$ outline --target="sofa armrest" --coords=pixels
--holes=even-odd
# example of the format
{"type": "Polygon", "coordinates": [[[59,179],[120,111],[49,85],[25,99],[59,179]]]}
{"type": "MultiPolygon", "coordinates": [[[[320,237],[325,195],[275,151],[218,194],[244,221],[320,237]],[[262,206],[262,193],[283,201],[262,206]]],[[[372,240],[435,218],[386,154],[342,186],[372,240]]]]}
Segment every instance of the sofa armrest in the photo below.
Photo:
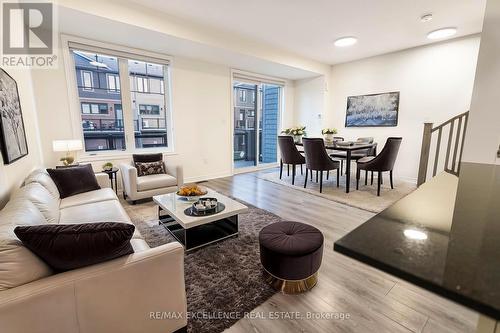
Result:
{"type": "Polygon", "coordinates": [[[120,163],[120,168],[123,186],[123,190],[127,195],[132,196],[136,193],[137,193],[137,169],[132,165],[128,163],[122,163],[121,165],[120,163]]]}
{"type": "Polygon", "coordinates": [[[103,172],[100,172],[95,174],[96,178],[98,183],[101,188],[110,188],[111,186],[111,185],[108,174],[107,174],[103,172]]]}
{"type": "Polygon", "coordinates": [[[0,321],[4,332],[79,332],[83,333],[100,332],[159,332],[172,332],[187,325],[187,311],[184,276],[184,249],[179,243],[174,242],[99,264],[50,276],[0,293],[0,321]],[[157,313],[163,315],[158,318],[157,313]]]}
{"type": "Polygon", "coordinates": [[[181,165],[177,165],[168,163],[165,163],[167,173],[173,176],[177,179],[177,186],[179,187],[183,185],[184,183],[183,171],[183,167],[181,165]]]}

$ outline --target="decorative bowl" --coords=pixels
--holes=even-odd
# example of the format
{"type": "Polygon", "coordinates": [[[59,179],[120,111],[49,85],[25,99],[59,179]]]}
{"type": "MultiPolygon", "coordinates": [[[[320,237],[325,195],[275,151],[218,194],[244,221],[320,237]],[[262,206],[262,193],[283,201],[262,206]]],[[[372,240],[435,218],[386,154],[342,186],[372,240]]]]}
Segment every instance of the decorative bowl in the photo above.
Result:
{"type": "MultiPolygon", "coordinates": [[[[195,194],[184,195],[182,191],[185,190],[185,187],[181,188],[180,190],[176,192],[176,194],[180,200],[182,200],[192,202],[197,201],[208,193],[207,189],[196,185],[197,186],[187,186],[187,188],[193,190],[195,188],[197,193],[195,194]]],[[[188,190],[183,192],[194,192],[188,190]]]]}

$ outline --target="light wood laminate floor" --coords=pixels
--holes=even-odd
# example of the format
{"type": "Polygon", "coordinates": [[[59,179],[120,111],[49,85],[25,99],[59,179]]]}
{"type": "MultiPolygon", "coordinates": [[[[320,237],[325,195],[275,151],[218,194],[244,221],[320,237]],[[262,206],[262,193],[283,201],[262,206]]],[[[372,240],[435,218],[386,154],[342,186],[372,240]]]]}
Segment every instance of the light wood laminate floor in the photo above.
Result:
{"type": "MultiPolygon", "coordinates": [[[[278,293],[255,309],[253,313],[257,318],[243,318],[226,331],[231,333],[248,332],[422,332],[430,333],[441,332],[474,332],[478,317],[477,313],[383,272],[334,252],[333,242],[371,217],[373,213],[340,204],[329,200],[257,178],[255,172],[207,181],[203,184],[216,190],[223,192],[280,216],[285,219],[300,221],[313,225],[322,231],[325,237],[323,261],[319,273],[319,281],[316,287],[304,294],[291,296],[278,293]],[[349,313],[350,318],[342,320],[334,319],[318,319],[290,318],[292,312],[298,312],[304,317],[309,312],[317,314],[349,313]],[[261,319],[262,316],[269,318],[269,312],[273,312],[273,317],[283,317],[287,319],[261,319]],[[285,315],[276,312],[291,312],[285,315]]],[[[277,172],[273,170],[260,172],[277,172]]]]}

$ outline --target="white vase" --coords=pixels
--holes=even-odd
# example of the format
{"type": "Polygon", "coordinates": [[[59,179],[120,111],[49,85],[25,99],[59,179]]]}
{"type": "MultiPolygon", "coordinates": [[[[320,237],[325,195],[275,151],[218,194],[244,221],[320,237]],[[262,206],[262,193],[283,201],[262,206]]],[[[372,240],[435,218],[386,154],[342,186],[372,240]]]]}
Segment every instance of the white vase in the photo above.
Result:
{"type": "Polygon", "coordinates": [[[294,142],[297,143],[301,143],[302,141],[302,136],[300,135],[294,135],[293,138],[294,138],[294,142]]]}
{"type": "Polygon", "coordinates": [[[328,142],[333,142],[333,140],[334,134],[324,134],[324,140],[328,142]]]}

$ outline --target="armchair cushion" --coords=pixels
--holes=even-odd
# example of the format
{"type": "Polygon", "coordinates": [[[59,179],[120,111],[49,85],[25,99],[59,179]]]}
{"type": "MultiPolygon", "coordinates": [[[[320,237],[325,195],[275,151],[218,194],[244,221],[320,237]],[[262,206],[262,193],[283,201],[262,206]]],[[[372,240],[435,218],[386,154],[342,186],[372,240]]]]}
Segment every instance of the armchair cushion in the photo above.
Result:
{"type": "Polygon", "coordinates": [[[161,153],[156,153],[154,154],[134,154],[132,155],[134,164],[139,162],[142,163],[147,163],[152,162],[163,161],[163,154],[161,153]]]}
{"type": "Polygon", "coordinates": [[[134,225],[125,223],[104,222],[102,223],[94,223],[63,225],[46,224],[34,226],[19,226],[14,229],[15,234],[21,240],[25,246],[37,255],[56,271],[64,271],[86,266],[106,261],[125,255],[130,254],[134,252],[132,247],[130,241],[135,229],[134,225]]]}
{"type": "Polygon", "coordinates": [[[177,179],[171,175],[165,174],[153,174],[155,175],[150,175],[137,178],[137,187],[138,191],[143,191],[161,188],[169,187],[177,185],[177,179]]]}

